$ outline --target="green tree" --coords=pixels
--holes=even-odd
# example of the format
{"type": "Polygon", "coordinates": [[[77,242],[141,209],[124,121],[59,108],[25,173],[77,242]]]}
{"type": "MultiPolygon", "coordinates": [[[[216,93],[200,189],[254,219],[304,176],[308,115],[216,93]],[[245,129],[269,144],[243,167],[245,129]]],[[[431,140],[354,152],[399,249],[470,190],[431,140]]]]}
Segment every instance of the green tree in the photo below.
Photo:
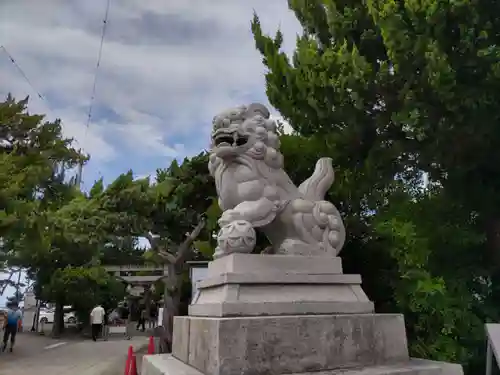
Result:
{"type": "Polygon", "coordinates": [[[420,357],[428,357],[466,363],[475,366],[483,363],[482,358],[484,335],[484,323],[486,310],[479,296],[485,296],[482,283],[477,277],[479,276],[477,265],[480,261],[480,252],[476,251],[484,244],[484,235],[470,223],[470,218],[464,217],[464,209],[448,198],[442,188],[424,192],[418,197],[408,195],[402,188],[393,192],[389,204],[372,218],[374,228],[375,240],[385,247],[396,262],[398,278],[390,280],[390,285],[393,290],[395,307],[405,314],[411,353],[420,357]]]}
{"type": "MultiPolygon", "coordinates": [[[[134,179],[132,170],[122,175],[105,188],[99,183],[90,193],[92,198],[107,215],[108,223],[113,227],[106,229],[117,238],[147,238],[151,248],[145,254],[144,261],[168,265],[169,276],[164,281],[165,298],[164,321],[171,322],[173,316],[178,314],[186,271],[186,261],[211,255],[214,249],[212,234],[216,227],[216,218],[219,212],[216,203],[215,187],[208,173],[208,155],[202,153],[194,157],[185,159],[180,165],[176,160],[166,169],[158,169],[153,182],[148,179],[134,179]]],[[[164,341],[169,347],[171,341],[171,326],[168,326],[164,341]]]]}
{"type": "Polygon", "coordinates": [[[126,296],[125,285],[107,273],[106,270],[99,266],[87,267],[69,267],[56,269],[49,283],[43,286],[43,293],[47,300],[57,301],[63,305],[71,305],[75,310],[79,321],[85,324],[89,322],[89,313],[96,304],[101,304],[105,310],[113,309],[126,296]]]}
{"type": "MultiPolygon", "coordinates": [[[[53,331],[54,336],[60,335],[64,328],[63,315],[64,317],[63,306],[78,303],[80,295],[77,289],[70,289],[74,292],[66,295],[60,292],[66,290],[69,277],[74,276],[78,282],[77,274],[83,268],[91,268],[99,265],[102,248],[107,238],[106,223],[106,216],[95,203],[75,188],[71,187],[73,197],[39,214],[38,223],[43,230],[38,231],[38,237],[30,239],[27,245],[22,241],[17,242],[15,256],[12,261],[24,266],[27,270],[29,277],[35,280],[35,294],[41,299],[55,304],[55,311],[53,331]]],[[[87,277],[85,273],[79,277],[87,277]]]]}
{"type": "Polygon", "coordinates": [[[58,179],[64,169],[74,167],[86,158],[71,147],[72,140],[63,136],[60,120],[52,122],[44,121],[44,116],[29,114],[27,110],[28,98],[17,101],[9,95],[6,100],[0,103],[0,238],[2,238],[2,248],[8,252],[9,246],[9,239],[24,233],[28,230],[36,230],[32,221],[36,220],[37,212],[44,209],[59,191],[57,191],[58,179]]]}
{"type": "Polygon", "coordinates": [[[164,290],[164,312],[163,321],[167,322],[163,343],[166,351],[170,351],[172,339],[173,316],[179,315],[183,288],[186,280],[186,261],[198,257],[203,257],[202,252],[209,256],[213,253],[212,236],[215,225],[214,217],[218,214],[216,203],[216,196],[214,183],[208,173],[208,156],[205,152],[189,159],[185,159],[180,165],[175,161],[166,169],[157,171],[155,190],[156,200],[156,210],[152,217],[150,229],[144,235],[149,241],[151,245],[150,254],[154,254],[152,259],[168,265],[169,278],[165,279],[164,290]]]}
{"type": "Polygon", "coordinates": [[[64,172],[87,159],[72,147],[72,140],[63,136],[60,119],[52,122],[45,121],[43,115],[32,115],[27,111],[28,98],[17,101],[9,95],[0,105],[0,237],[2,241],[2,260],[6,266],[21,266],[27,268],[31,276],[39,277],[37,270],[43,269],[49,260],[43,260],[43,254],[51,241],[46,233],[51,233],[52,223],[49,213],[55,210],[71,198],[74,188],[64,172]]]}
{"type": "Polygon", "coordinates": [[[279,32],[273,37],[264,35],[256,15],[252,24],[256,45],[267,67],[266,86],[269,100],[304,139],[298,143],[314,144],[318,151],[310,156],[331,156],[338,170],[336,186],[330,197],[345,215],[350,238],[342,254],[347,269],[363,273],[365,287],[382,311],[395,308],[408,313],[413,326],[408,325],[413,354],[472,364],[478,351],[477,322],[495,318],[499,313],[493,301],[498,300],[500,231],[498,166],[500,134],[496,126],[499,119],[498,92],[500,72],[498,68],[500,23],[494,15],[500,5],[493,2],[474,2],[431,1],[425,2],[376,0],[347,2],[331,0],[318,1],[290,0],[289,5],[303,26],[303,32],[297,39],[297,47],[291,59],[282,51],[283,35],[279,32]],[[422,172],[426,172],[433,187],[429,197],[420,195],[422,172]],[[420,276],[398,281],[398,276],[408,274],[408,265],[420,276]],[[431,307],[437,297],[448,313],[437,312],[431,307]],[[436,330],[436,336],[424,333],[425,327],[436,330]],[[466,300],[474,309],[464,308],[466,300]],[[412,320],[414,315],[418,310],[419,320],[412,320]],[[392,291],[384,297],[383,289],[392,291]]]}

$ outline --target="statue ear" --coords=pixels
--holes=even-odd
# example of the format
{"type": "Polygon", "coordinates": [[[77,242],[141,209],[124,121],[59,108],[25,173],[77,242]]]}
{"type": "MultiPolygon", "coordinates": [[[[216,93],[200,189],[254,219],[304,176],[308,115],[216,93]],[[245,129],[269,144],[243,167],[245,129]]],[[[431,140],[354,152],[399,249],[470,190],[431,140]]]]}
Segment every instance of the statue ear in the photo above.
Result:
{"type": "Polygon", "coordinates": [[[266,119],[270,118],[270,113],[268,109],[263,104],[257,103],[253,103],[247,106],[247,118],[252,117],[258,114],[262,116],[266,119]]]}

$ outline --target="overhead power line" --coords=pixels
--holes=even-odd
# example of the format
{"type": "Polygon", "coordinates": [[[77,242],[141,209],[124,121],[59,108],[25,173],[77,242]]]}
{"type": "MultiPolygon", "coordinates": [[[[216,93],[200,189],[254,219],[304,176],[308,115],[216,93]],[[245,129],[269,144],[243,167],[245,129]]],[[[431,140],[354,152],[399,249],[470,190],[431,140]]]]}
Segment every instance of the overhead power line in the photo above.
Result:
{"type": "MultiPolygon", "coordinates": [[[[98,54],[97,61],[95,69],[94,74],[93,84],[91,93],[89,106],[85,131],[83,142],[85,144],[89,128],[92,120],[93,108],[95,100],[97,83],[98,75],[99,70],[101,61],[104,42],[106,34],[109,13],[110,7],[110,0],[107,0],[105,12],[103,22],[100,43],[98,54]]],[[[80,186],[82,180],[83,168],[83,162],[81,162],[78,168],[77,176],[76,181],[77,186],[80,186]]]]}
{"type": "Polygon", "coordinates": [[[102,54],[103,46],[107,28],[108,19],[110,4],[110,0],[107,0],[106,8],[104,17],[103,22],[100,44],[99,48],[97,61],[94,74],[93,85],[91,94],[89,107],[86,126],[86,132],[91,124],[93,106],[95,99],[96,90],[98,75],[102,54]]]}
{"type": "Polygon", "coordinates": [[[1,45],[0,47],[4,52],[21,75],[28,84],[41,100],[45,101],[45,99],[40,93],[33,85],[23,70],[13,57],[6,48],[5,46],[1,45]]]}

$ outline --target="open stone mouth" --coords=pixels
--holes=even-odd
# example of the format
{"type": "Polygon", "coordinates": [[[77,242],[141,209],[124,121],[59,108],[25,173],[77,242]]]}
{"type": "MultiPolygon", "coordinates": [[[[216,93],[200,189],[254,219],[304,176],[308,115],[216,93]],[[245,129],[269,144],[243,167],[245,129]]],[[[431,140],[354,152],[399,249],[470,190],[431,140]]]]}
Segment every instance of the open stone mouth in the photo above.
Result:
{"type": "Polygon", "coordinates": [[[231,147],[241,146],[247,143],[248,139],[248,137],[241,135],[236,132],[230,134],[226,133],[220,134],[215,136],[214,139],[216,147],[233,146],[231,147]]]}

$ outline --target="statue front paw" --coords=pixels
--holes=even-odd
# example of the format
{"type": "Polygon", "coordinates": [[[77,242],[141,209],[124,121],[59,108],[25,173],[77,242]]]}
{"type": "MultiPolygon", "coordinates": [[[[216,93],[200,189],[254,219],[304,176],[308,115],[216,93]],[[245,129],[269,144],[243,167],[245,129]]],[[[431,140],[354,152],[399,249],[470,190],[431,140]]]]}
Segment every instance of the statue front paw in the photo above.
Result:
{"type": "Polygon", "coordinates": [[[232,223],[237,221],[244,220],[240,213],[234,209],[230,209],[223,212],[219,220],[218,221],[220,227],[222,228],[232,223]]]}
{"type": "Polygon", "coordinates": [[[221,228],[218,234],[217,239],[218,246],[217,247],[214,254],[214,259],[233,253],[251,253],[256,244],[256,232],[249,222],[242,220],[237,220],[229,223],[221,228]]]}

